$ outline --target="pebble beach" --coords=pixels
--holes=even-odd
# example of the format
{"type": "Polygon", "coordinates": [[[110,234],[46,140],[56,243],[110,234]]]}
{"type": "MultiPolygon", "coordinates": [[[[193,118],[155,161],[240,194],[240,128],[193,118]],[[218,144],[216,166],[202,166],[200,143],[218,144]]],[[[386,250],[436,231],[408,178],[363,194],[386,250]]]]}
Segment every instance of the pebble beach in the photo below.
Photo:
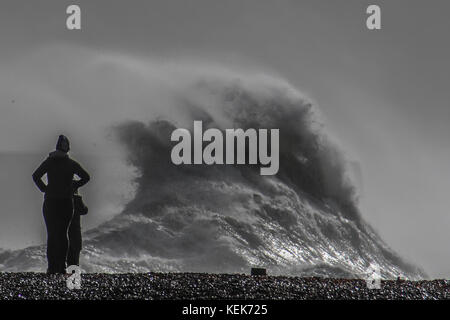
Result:
{"type": "Polygon", "coordinates": [[[48,275],[44,273],[28,273],[0,273],[0,300],[182,300],[224,300],[228,299],[251,300],[370,300],[438,300],[450,298],[450,280],[417,281],[395,280],[382,280],[380,289],[368,289],[365,280],[350,279],[308,278],[280,276],[254,276],[243,274],[170,273],[146,273],[108,274],[90,273],[81,275],[81,289],[68,289],[67,284],[68,275],[48,275]]]}

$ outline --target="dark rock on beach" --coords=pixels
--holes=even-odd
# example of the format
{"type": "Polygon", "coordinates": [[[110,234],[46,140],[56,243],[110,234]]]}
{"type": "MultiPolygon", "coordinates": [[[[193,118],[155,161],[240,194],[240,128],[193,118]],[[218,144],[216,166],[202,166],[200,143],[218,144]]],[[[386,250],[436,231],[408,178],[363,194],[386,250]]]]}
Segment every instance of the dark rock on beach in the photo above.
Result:
{"type": "Polygon", "coordinates": [[[363,299],[450,299],[450,280],[419,281],[391,280],[381,282],[381,289],[368,289],[365,280],[320,278],[307,278],[280,276],[253,276],[241,274],[170,273],[90,274],[81,274],[81,289],[68,289],[66,282],[68,275],[47,275],[43,273],[0,273],[0,299],[5,300],[75,300],[79,299],[86,300],[136,299],[143,300],[214,299],[267,299],[271,300],[346,299],[358,300],[363,299]]]}

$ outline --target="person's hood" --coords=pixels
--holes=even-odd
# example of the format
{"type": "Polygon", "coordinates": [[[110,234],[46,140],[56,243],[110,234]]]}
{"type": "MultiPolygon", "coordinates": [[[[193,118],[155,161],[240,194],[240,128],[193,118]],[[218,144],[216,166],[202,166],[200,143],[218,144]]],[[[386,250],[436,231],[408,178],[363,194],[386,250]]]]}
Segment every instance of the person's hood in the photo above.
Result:
{"type": "Polygon", "coordinates": [[[67,158],[68,156],[68,154],[60,150],[56,150],[50,153],[49,154],[49,158],[67,158]]]}
{"type": "Polygon", "coordinates": [[[70,149],[70,143],[68,138],[64,135],[59,135],[58,140],[56,146],[56,150],[59,150],[67,153],[70,149]]]}

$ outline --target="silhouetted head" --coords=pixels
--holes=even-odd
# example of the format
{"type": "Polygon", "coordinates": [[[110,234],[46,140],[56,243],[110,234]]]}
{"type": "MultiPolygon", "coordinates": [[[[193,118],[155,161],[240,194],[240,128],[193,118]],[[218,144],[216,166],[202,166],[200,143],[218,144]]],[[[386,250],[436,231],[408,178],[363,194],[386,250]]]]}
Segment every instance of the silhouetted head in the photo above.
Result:
{"type": "Polygon", "coordinates": [[[66,153],[70,150],[70,145],[69,141],[67,137],[63,135],[60,135],[57,142],[56,146],[56,150],[59,150],[66,153]]]}

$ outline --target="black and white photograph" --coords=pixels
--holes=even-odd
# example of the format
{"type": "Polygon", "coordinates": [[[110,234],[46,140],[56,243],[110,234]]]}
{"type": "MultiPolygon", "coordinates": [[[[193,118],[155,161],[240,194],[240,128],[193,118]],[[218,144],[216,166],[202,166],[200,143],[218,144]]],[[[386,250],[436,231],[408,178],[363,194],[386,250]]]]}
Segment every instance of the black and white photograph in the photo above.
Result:
{"type": "Polygon", "coordinates": [[[253,315],[279,320],[280,306],[302,306],[302,301],[350,301],[445,300],[450,299],[450,1],[442,0],[118,0],[0,0],[0,303],[76,301],[135,301],[166,308],[168,319],[232,318],[253,315]]]}

